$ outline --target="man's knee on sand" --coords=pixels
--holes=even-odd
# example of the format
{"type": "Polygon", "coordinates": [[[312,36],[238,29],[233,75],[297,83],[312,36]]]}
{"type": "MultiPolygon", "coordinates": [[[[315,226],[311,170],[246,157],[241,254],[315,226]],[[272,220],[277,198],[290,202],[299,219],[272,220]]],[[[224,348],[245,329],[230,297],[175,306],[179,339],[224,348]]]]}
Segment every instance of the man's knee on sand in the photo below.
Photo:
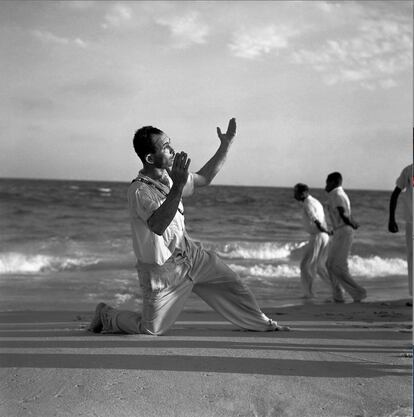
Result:
{"type": "Polygon", "coordinates": [[[168,329],[157,329],[157,331],[154,330],[156,329],[149,330],[151,329],[143,329],[142,335],[143,334],[154,336],[161,336],[165,334],[168,329]]]}
{"type": "Polygon", "coordinates": [[[152,320],[142,320],[140,324],[140,333],[157,336],[160,336],[164,334],[172,327],[173,323],[169,324],[164,323],[160,321],[152,320]]]}
{"type": "Polygon", "coordinates": [[[162,335],[169,329],[167,328],[161,328],[161,326],[157,326],[151,323],[147,322],[144,324],[142,321],[136,329],[129,328],[127,329],[121,329],[116,333],[131,334],[142,334],[158,336],[162,335]]]}

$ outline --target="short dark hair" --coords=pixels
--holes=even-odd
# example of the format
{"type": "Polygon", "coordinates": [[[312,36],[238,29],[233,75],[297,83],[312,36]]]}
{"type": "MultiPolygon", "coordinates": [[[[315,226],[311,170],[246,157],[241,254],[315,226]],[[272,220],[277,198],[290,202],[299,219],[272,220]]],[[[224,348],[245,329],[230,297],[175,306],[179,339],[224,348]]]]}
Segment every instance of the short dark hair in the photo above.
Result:
{"type": "Polygon", "coordinates": [[[343,179],[341,174],[338,172],[332,172],[334,173],[330,173],[327,177],[327,181],[331,181],[336,183],[337,184],[342,184],[343,179]]]}
{"type": "Polygon", "coordinates": [[[300,193],[307,192],[309,192],[309,188],[308,185],[301,183],[297,183],[294,187],[295,190],[300,193]]]}
{"type": "Polygon", "coordinates": [[[152,126],[144,126],[136,131],[134,135],[133,142],[134,149],[136,153],[143,162],[145,162],[145,158],[148,154],[157,152],[152,141],[152,136],[164,133],[159,129],[152,126]]]}

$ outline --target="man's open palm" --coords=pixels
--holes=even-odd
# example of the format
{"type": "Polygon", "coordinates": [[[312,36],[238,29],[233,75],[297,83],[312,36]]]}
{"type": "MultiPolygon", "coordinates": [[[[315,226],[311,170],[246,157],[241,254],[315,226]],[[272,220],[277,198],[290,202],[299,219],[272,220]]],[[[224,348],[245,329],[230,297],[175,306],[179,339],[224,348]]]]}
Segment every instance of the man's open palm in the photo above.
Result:
{"type": "Polygon", "coordinates": [[[220,128],[221,127],[217,127],[217,133],[220,140],[223,144],[230,144],[234,137],[236,133],[236,120],[235,118],[231,118],[228,125],[227,132],[223,134],[220,128]]]}

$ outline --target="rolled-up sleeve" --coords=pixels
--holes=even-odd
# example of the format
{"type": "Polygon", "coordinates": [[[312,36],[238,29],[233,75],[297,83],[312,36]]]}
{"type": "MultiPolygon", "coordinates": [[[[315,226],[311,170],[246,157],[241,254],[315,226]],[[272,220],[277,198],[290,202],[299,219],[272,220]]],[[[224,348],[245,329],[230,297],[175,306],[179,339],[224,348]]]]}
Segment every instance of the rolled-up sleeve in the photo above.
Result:
{"type": "Polygon", "coordinates": [[[404,170],[403,170],[398,178],[397,178],[396,182],[396,186],[402,190],[404,190],[406,185],[405,182],[405,175],[404,170]]]}
{"type": "Polygon", "coordinates": [[[185,186],[184,187],[183,191],[182,196],[185,197],[192,195],[194,191],[194,177],[192,173],[189,173],[189,175],[185,186]]]}
{"type": "Polygon", "coordinates": [[[411,185],[412,174],[412,170],[411,166],[407,166],[407,167],[403,169],[400,175],[396,181],[396,186],[402,190],[404,190],[409,186],[411,185]]]}
{"type": "Polygon", "coordinates": [[[136,190],[134,194],[134,204],[136,213],[140,218],[146,222],[159,207],[159,203],[151,197],[145,188],[141,188],[136,190]]]}

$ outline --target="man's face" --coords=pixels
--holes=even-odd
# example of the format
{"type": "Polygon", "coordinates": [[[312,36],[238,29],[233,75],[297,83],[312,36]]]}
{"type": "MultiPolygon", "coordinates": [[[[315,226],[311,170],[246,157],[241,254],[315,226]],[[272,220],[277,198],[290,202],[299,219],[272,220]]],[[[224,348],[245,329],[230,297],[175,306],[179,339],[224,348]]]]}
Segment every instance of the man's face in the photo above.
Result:
{"type": "Polygon", "coordinates": [[[301,201],[302,197],[302,193],[296,188],[294,188],[294,197],[297,201],[301,201]]]}
{"type": "Polygon", "coordinates": [[[301,191],[296,188],[294,188],[294,198],[298,201],[304,201],[307,196],[308,196],[308,191],[301,191]]]}
{"type": "Polygon", "coordinates": [[[166,169],[172,167],[174,159],[175,152],[171,146],[171,140],[166,134],[162,133],[163,134],[153,135],[152,138],[153,144],[156,151],[151,154],[153,165],[157,168],[166,169]]]}
{"type": "Polygon", "coordinates": [[[331,191],[338,186],[336,181],[335,181],[331,179],[327,179],[326,182],[325,191],[329,193],[331,191]]]}

